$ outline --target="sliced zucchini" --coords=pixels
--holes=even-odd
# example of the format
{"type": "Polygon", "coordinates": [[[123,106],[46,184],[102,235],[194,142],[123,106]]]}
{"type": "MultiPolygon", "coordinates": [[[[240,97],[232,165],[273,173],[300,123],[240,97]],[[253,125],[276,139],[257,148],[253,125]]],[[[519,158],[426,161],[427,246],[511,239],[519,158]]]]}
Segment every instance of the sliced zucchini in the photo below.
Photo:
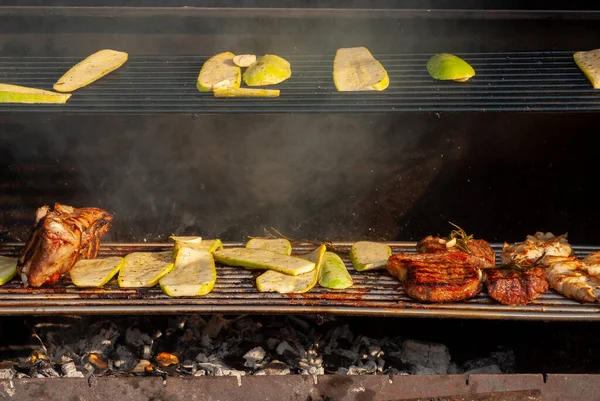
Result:
{"type": "Polygon", "coordinates": [[[296,293],[303,293],[308,291],[314,287],[318,281],[319,273],[322,265],[326,250],[325,245],[322,245],[307,255],[303,255],[303,258],[314,263],[316,267],[312,271],[295,276],[284,274],[276,271],[270,270],[257,277],[256,281],[257,289],[261,292],[296,293]]]}
{"type": "Polygon", "coordinates": [[[600,49],[584,52],[576,52],[573,57],[575,62],[585,75],[588,79],[592,85],[593,89],[600,89],[600,49]]]}
{"type": "Polygon", "coordinates": [[[320,286],[333,289],[344,289],[353,285],[353,281],[342,259],[336,254],[332,252],[327,252],[324,257],[323,265],[320,270],[318,281],[320,286]]]}
{"type": "Polygon", "coordinates": [[[292,251],[292,247],[290,242],[286,239],[270,239],[252,238],[247,242],[245,247],[251,249],[262,249],[281,254],[287,255],[291,255],[292,251]]]}
{"type": "Polygon", "coordinates": [[[257,59],[256,55],[250,54],[244,54],[242,55],[236,55],[233,59],[234,64],[240,67],[245,68],[251,66],[256,60],[257,59]]]}
{"type": "Polygon", "coordinates": [[[280,90],[257,89],[243,88],[227,88],[223,89],[219,88],[215,88],[213,91],[214,96],[218,98],[226,98],[249,97],[265,97],[272,98],[280,96],[280,90]]]}
{"type": "Polygon", "coordinates": [[[214,287],[217,277],[214,259],[211,253],[203,250],[198,250],[186,247],[182,247],[177,254],[175,261],[173,270],[160,279],[159,283],[164,293],[172,297],[189,296],[199,296],[208,294],[214,287]]]}
{"type": "Polygon", "coordinates": [[[197,250],[201,250],[206,251],[211,253],[215,251],[224,248],[220,239],[214,239],[204,240],[200,237],[190,236],[171,236],[170,238],[175,240],[175,244],[173,250],[173,257],[175,258],[179,249],[183,247],[191,248],[197,250]]]}
{"type": "Polygon", "coordinates": [[[216,55],[207,60],[202,67],[197,80],[197,87],[200,92],[208,92],[216,88],[220,89],[235,88],[239,88],[241,83],[241,69],[233,63],[234,54],[229,52],[224,52],[216,55]]]}
{"type": "Polygon", "coordinates": [[[337,50],[334,61],[333,72],[333,77],[335,85],[338,91],[381,91],[385,89],[389,86],[389,77],[385,69],[378,60],[374,58],[368,49],[364,47],[357,47],[355,48],[341,48],[337,50]]]}
{"type": "Polygon", "coordinates": [[[221,263],[232,266],[238,266],[250,269],[266,269],[278,271],[285,274],[296,275],[312,271],[315,267],[315,263],[301,258],[285,255],[261,249],[235,248],[231,248],[214,252],[213,254],[216,260],[221,263]]]}
{"type": "Polygon", "coordinates": [[[10,281],[16,274],[17,258],[13,258],[4,256],[0,256],[0,286],[10,281]]]}
{"type": "Polygon", "coordinates": [[[93,54],[74,66],[61,77],[53,86],[54,90],[61,92],[71,92],[77,89],[84,87],[101,78],[120,67],[128,60],[128,53],[108,49],[104,49],[93,54]]]}
{"type": "Polygon", "coordinates": [[[292,73],[290,63],[286,60],[276,55],[270,55],[268,54],[258,58],[252,65],[247,68],[243,75],[244,82],[249,86],[260,86],[277,84],[290,78],[292,73]]]}
{"type": "Polygon", "coordinates": [[[443,53],[434,56],[427,62],[426,67],[431,77],[440,80],[452,80],[460,82],[466,81],[475,75],[475,72],[471,65],[462,59],[452,54],[443,53]]]}
{"type": "Polygon", "coordinates": [[[360,241],[351,246],[350,258],[356,271],[364,271],[369,270],[382,269],[386,267],[388,258],[391,256],[392,252],[390,247],[386,244],[364,241],[360,241]]]}
{"type": "Polygon", "coordinates": [[[74,284],[79,287],[101,287],[110,281],[115,274],[121,270],[125,262],[124,258],[120,257],[110,257],[103,259],[99,259],[79,260],[70,271],[70,276],[73,283],[74,284]]]}
{"type": "Polygon", "coordinates": [[[69,94],[64,94],[38,89],[14,85],[4,84],[0,84],[0,103],[13,103],[36,104],[40,104],[44,103],[49,104],[64,104],[73,95],[69,94]]]}
{"type": "Polygon", "coordinates": [[[137,252],[125,256],[125,262],[119,273],[118,280],[119,286],[125,288],[139,288],[152,287],[156,285],[162,277],[172,270],[174,266],[173,261],[172,252],[169,251],[165,252],[137,252]]]}

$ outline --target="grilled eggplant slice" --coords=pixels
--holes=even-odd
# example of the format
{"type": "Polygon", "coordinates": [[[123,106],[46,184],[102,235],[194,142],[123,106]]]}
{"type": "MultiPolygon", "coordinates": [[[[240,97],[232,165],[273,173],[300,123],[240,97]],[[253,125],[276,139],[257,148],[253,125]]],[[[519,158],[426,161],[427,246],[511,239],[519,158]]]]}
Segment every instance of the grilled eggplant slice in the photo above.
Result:
{"type": "Polygon", "coordinates": [[[296,276],[300,274],[307,273],[315,269],[315,263],[307,260],[291,256],[281,254],[261,249],[231,248],[214,252],[213,255],[217,261],[230,266],[238,266],[250,269],[263,269],[274,270],[286,274],[296,276]]]}
{"type": "Polygon", "coordinates": [[[318,284],[322,287],[334,289],[344,289],[353,286],[353,281],[342,259],[336,254],[332,252],[326,252],[322,267],[320,268],[318,284]]]}
{"type": "Polygon", "coordinates": [[[101,78],[120,67],[128,60],[128,54],[123,52],[107,49],[103,49],[91,55],[73,67],[68,71],[54,84],[53,88],[58,92],[70,92],[86,86],[101,78]]]}
{"type": "Polygon", "coordinates": [[[354,48],[342,48],[337,50],[334,61],[333,72],[333,77],[335,85],[338,91],[383,91],[388,87],[390,82],[387,72],[380,62],[374,58],[368,49],[364,47],[358,47],[354,48]]]}
{"type": "Polygon", "coordinates": [[[70,272],[72,283],[79,287],[101,287],[110,281],[121,269],[125,262],[124,258],[120,257],[110,257],[103,259],[99,259],[81,260],[77,262],[70,272]]]}
{"type": "Polygon", "coordinates": [[[214,287],[217,277],[214,259],[211,253],[206,251],[183,247],[179,251],[176,257],[173,270],[164,276],[159,282],[164,293],[172,297],[189,296],[201,296],[210,293],[214,287]]]}
{"type": "Polygon", "coordinates": [[[172,252],[137,252],[125,256],[125,263],[119,273],[118,280],[119,286],[123,288],[147,288],[155,286],[161,278],[171,271],[174,268],[172,252]]]}
{"type": "Polygon", "coordinates": [[[292,251],[292,247],[290,241],[286,239],[271,239],[251,238],[246,244],[246,248],[251,249],[262,249],[281,254],[287,255],[291,255],[292,251]]]}
{"type": "Polygon", "coordinates": [[[270,270],[260,275],[256,280],[257,289],[261,292],[296,293],[304,293],[309,291],[316,285],[322,265],[326,251],[325,245],[321,245],[316,249],[307,255],[303,255],[303,258],[316,264],[315,269],[309,272],[294,276],[281,273],[276,271],[270,270]]]}
{"type": "Polygon", "coordinates": [[[16,275],[17,259],[15,258],[0,256],[0,286],[8,282],[16,275]]]}
{"type": "Polygon", "coordinates": [[[351,246],[350,257],[355,270],[360,271],[372,270],[385,268],[388,260],[392,253],[391,249],[387,244],[363,241],[360,241],[351,246]]]}
{"type": "Polygon", "coordinates": [[[0,84],[0,103],[13,103],[36,104],[64,104],[73,95],[69,94],[64,94],[38,89],[14,85],[4,84],[0,84]]]}

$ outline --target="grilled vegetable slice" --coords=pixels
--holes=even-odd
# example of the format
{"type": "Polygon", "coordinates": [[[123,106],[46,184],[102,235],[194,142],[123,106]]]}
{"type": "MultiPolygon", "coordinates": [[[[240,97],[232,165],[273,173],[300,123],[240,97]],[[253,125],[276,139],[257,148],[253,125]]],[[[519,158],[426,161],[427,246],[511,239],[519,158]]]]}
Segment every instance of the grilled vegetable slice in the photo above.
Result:
{"type": "Polygon", "coordinates": [[[295,276],[284,274],[276,271],[270,270],[257,277],[256,281],[257,289],[261,292],[296,293],[303,293],[308,291],[316,285],[326,250],[325,245],[322,245],[307,255],[303,255],[303,258],[314,263],[316,268],[309,272],[295,276]]]}
{"type": "Polygon", "coordinates": [[[211,253],[215,251],[223,248],[222,243],[220,239],[202,240],[202,237],[192,236],[171,236],[170,238],[175,240],[175,244],[173,250],[173,257],[175,258],[179,249],[185,247],[197,250],[201,250],[206,251],[211,253]]]}
{"type": "Polygon", "coordinates": [[[91,55],[73,67],[62,76],[53,86],[54,90],[61,92],[71,92],[80,88],[84,87],[101,78],[120,67],[128,60],[128,53],[107,49],[103,49],[91,55]]]}
{"type": "Polygon", "coordinates": [[[233,63],[234,54],[229,52],[224,52],[216,55],[207,60],[202,67],[197,80],[197,87],[200,92],[209,92],[215,87],[220,89],[235,88],[239,88],[241,83],[241,69],[233,63]]]}
{"type": "Polygon", "coordinates": [[[284,81],[291,77],[292,74],[290,64],[287,60],[275,55],[268,55],[268,54],[258,58],[244,73],[242,77],[247,86],[254,86],[273,85],[284,81]]]}
{"type": "Polygon", "coordinates": [[[452,80],[460,82],[466,81],[475,75],[475,71],[467,62],[460,58],[451,54],[443,53],[434,56],[427,62],[426,67],[432,78],[440,80],[452,80]]]}
{"type": "Polygon", "coordinates": [[[99,259],[79,260],[71,270],[70,275],[73,284],[79,287],[100,287],[109,282],[116,273],[119,272],[124,264],[124,258],[120,257],[111,257],[103,259],[99,259]]]}
{"type": "Polygon", "coordinates": [[[208,294],[214,287],[217,278],[215,264],[212,254],[206,251],[186,247],[182,247],[177,254],[175,261],[173,270],[160,279],[159,283],[164,293],[172,297],[185,296],[199,296],[208,294]]]}
{"type": "Polygon", "coordinates": [[[174,265],[171,251],[154,253],[150,252],[137,252],[125,256],[125,262],[119,273],[118,282],[120,287],[127,288],[133,288],[152,287],[158,283],[161,278],[173,269],[174,265]]]}
{"type": "Polygon", "coordinates": [[[290,242],[286,239],[270,239],[252,238],[247,242],[245,247],[251,249],[262,249],[281,254],[287,255],[291,255],[292,249],[290,242]]]}
{"type": "Polygon", "coordinates": [[[4,84],[0,84],[0,103],[14,103],[37,104],[45,103],[48,104],[64,104],[73,95],[69,94],[62,94],[50,91],[14,85],[4,84]]]}
{"type": "Polygon", "coordinates": [[[261,249],[233,248],[229,249],[224,249],[213,253],[216,260],[224,264],[252,269],[266,269],[278,271],[285,274],[296,275],[312,271],[315,267],[315,263],[299,258],[281,254],[261,249]]]}
{"type": "Polygon", "coordinates": [[[379,269],[385,268],[388,260],[392,253],[391,248],[385,244],[365,241],[361,241],[356,243],[351,247],[350,258],[356,271],[361,271],[379,269]]]}
{"type": "Polygon", "coordinates": [[[590,51],[586,52],[576,52],[573,57],[576,63],[591,83],[594,89],[600,89],[600,49],[590,51]]]}
{"type": "Polygon", "coordinates": [[[319,275],[319,285],[326,288],[337,289],[344,289],[353,285],[353,281],[342,259],[336,254],[332,252],[326,252],[319,275]]]}
{"type": "Polygon", "coordinates": [[[255,62],[257,58],[255,55],[251,54],[245,54],[241,55],[236,55],[233,59],[234,64],[240,67],[245,68],[250,66],[255,62]]]}
{"type": "Polygon", "coordinates": [[[0,256],[0,285],[4,284],[11,280],[16,274],[17,259],[3,256],[0,256]]]}
{"type": "Polygon", "coordinates": [[[374,58],[368,49],[364,47],[357,47],[355,48],[342,48],[338,49],[334,60],[333,73],[333,77],[335,85],[338,91],[381,91],[385,89],[389,86],[389,78],[387,72],[378,60],[374,58]]]}
{"type": "Polygon", "coordinates": [[[243,88],[229,88],[223,89],[219,88],[215,88],[213,91],[215,97],[220,98],[252,97],[267,97],[271,98],[280,96],[280,90],[257,89],[243,88]]]}

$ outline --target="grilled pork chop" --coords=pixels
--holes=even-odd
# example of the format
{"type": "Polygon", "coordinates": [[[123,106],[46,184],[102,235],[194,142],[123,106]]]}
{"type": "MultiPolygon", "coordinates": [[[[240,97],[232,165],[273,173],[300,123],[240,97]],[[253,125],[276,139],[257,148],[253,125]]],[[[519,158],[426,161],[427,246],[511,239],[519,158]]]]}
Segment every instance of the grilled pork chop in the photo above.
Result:
{"type": "Polygon", "coordinates": [[[482,276],[481,270],[475,265],[481,261],[463,252],[448,252],[444,253],[416,254],[399,254],[393,255],[388,259],[387,268],[388,272],[402,281],[406,294],[421,301],[434,302],[448,302],[464,300],[471,298],[479,293],[482,287],[481,280],[482,276]]]}
{"type": "Polygon", "coordinates": [[[548,283],[544,275],[544,270],[538,266],[527,270],[519,271],[508,269],[489,269],[485,270],[485,281],[488,293],[492,298],[505,305],[526,305],[548,290],[548,283]]]}
{"type": "MultiPolygon", "coordinates": [[[[495,264],[495,253],[494,251],[487,241],[478,239],[468,239],[467,245],[471,253],[470,254],[472,262],[476,264],[476,267],[483,268],[493,267],[495,264]]],[[[417,251],[421,253],[433,253],[456,252],[464,252],[464,251],[454,246],[447,247],[449,241],[443,238],[431,236],[427,236],[418,242],[417,247],[417,251]]]]}
{"type": "Polygon", "coordinates": [[[55,282],[64,274],[68,272],[79,259],[96,258],[99,247],[100,239],[108,230],[112,217],[108,212],[97,208],[75,208],[56,203],[53,209],[47,206],[39,208],[36,214],[36,222],[34,230],[26,244],[19,258],[17,269],[21,276],[24,284],[36,287],[55,282]]]}

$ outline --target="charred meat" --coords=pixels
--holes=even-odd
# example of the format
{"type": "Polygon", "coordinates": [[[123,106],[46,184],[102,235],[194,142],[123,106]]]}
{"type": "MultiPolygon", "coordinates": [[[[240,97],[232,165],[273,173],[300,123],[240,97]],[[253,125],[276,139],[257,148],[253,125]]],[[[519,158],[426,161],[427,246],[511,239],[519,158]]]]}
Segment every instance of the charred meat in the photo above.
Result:
{"type": "Polygon", "coordinates": [[[480,292],[482,287],[482,272],[474,263],[474,258],[463,252],[446,252],[448,253],[416,254],[398,254],[390,256],[387,267],[388,272],[401,280],[407,295],[419,300],[429,302],[447,302],[458,301],[472,298],[480,292]]]}
{"type": "MultiPolygon", "coordinates": [[[[494,251],[487,241],[483,240],[470,238],[466,241],[468,253],[471,257],[472,262],[478,267],[481,268],[493,267],[495,264],[495,253],[494,251]]],[[[432,236],[427,236],[418,242],[417,247],[417,251],[421,253],[434,253],[457,252],[463,252],[465,251],[455,246],[456,242],[455,240],[432,236]]]]}
{"type": "Polygon", "coordinates": [[[487,269],[485,272],[485,280],[488,293],[492,298],[505,305],[526,305],[548,290],[548,283],[544,275],[544,270],[540,267],[534,267],[532,268],[523,270],[505,269],[487,269]]]}
{"type": "Polygon", "coordinates": [[[86,259],[95,258],[99,249],[100,239],[108,230],[112,217],[108,212],[97,208],[76,208],[56,203],[52,209],[47,206],[39,208],[36,214],[36,220],[35,227],[19,258],[17,269],[20,274],[25,285],[36,287],[55,282],[64,274],[68,272],[79,259],[86,259]]]}

